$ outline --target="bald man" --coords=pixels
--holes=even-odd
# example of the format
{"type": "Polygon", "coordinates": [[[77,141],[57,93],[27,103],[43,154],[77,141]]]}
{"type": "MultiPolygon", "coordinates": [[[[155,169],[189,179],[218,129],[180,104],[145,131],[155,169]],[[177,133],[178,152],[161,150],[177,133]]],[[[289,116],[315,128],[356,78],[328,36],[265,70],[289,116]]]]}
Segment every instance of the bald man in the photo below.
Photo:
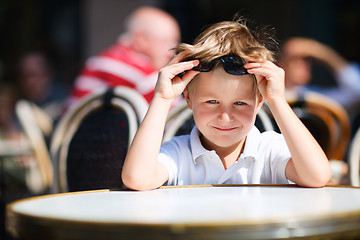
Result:
{"type": "Polygon", "coordinates": [[[70,97],[67,102],[67,109],[72,106],[81,98],[96,90],[117,86],[125,86],[133,88],[142,94],[149,103],[152,98],[159,69],[166,65],[175,54],[172,50],[180,40],[180,29],[176,20],[169,14],[159,9],[152,7],[141,7],[132,12],[125,22],[125,32],[120,35],[116,43],[98,55],[88,59],[83,70],[76,80],[70,97]]]}

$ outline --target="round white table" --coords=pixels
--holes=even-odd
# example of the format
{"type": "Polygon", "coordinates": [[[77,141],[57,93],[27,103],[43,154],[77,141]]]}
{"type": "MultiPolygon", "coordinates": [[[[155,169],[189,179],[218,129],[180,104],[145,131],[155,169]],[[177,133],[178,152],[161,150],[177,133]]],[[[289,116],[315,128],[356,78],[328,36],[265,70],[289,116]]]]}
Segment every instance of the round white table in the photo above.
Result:
{"type": "Polygon", "coordinates": [[[12,203],[7,206],[7,230],[13,238],[30,239],[188,239],[278,239],[282,238],[351,239],[360,236],[360,189],[352,187],[330,186],[322,188],[303,188],[291,185],[214,185],[205,186],[164,187],[150,191],[110,190],[91,191],[49,195],[21,200],[12,203]]]}

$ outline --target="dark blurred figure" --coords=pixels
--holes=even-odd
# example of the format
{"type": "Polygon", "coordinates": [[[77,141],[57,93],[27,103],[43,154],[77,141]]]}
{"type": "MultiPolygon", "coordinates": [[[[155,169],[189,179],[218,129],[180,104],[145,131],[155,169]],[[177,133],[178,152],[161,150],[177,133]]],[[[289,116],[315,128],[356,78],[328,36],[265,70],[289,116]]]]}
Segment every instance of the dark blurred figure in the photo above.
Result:
{"type": "Polygon", "coordinates": [[[14,111],[14,106],[17,99],[17,94],[13,87],[5,85],[0,85],[0,139],[19,140],[21,135],[20,132],[21,132],[20,127],[16,119],[14,111]]]}
{"type": "Polygon", "coordinates": [[[22,127],[17,118],[15,112],[15,105],[18,98],[17,92],[13,86],[6,86],[4,85],[0,87],[0,154],[2,167],[1,169],[3,176],[1,183],[7,192],[8,198],[12,198],[12,193],[17,195],[14,197],[19,197],[23,194],[32,193],[39,193],[41,189],[41,176],[39,171],[37,168],[37,163],[33,154],[31,153],[28,139],[24,132],[22,127]]]}
{"type": "Polygon", "coordinates": [[[326,45],[312,39],[306,38],[296,37],[288,40],[282,46],[279,58],[279,65],[283,67],[285,71],[285,82],[287,90],[291,90],[299,92],[308,91],[314,91],[325,95],[340,103],[349,113],[352,118],[359,112],[360,108],[358,103],[360,102],[360,67],[358,63],[348,61],[333,49],[326,45]],[[316,86],[310,81],[312,77],[312,64],[314,61],[325,65],[333,75],[337,85],[333,87],[316,86]]]}
{"type": "Polygon", "coordinates": [[[19,61],[18,70],[18,83],[19,97],[30,101],[36,104],[40,107],[54,119],[58,117],[62,108],[65,99],[68,93],[67,87],[55,80],[55,74],[50,62],[44,54],[40,52],[30,52],[23,55],[19,61]]]}
{"type": "MultiPolygon", "coordinates": [[[[330,47],[313,39],[299,37],[295,37],[287,40],[282,46],[279,57],[279,64],[285,71],[285,84],[287,91],[294,91],[300,94],[309,91],[317,92],[326,96],[342,105],[349,115],[352,126],[352,136],[360,125],[359,112],[360,114],[360,67],[358,63],[349,61],[342,56],[330,47]],[[331,74],[333,79],[328,79],[328,82],[335,80],[336,86],[327,86],[315,85],[311,80],[313,77],[313,64],[321,64],[327,68],[331,74]]],[[[330,161],[333,171],[333,179],[338,179],[333,182],[334,184],[347,183],[347,173],[348,169],[347,164],[341,161],[330,161]]],[[[345,155],[345,161],[348,159],[345,155]]]]}
{"type": "Polygon", "coordinates": [[[88,59],[80,75],[75,81],[74,87],[70,97],[67,103],[67,107],[71,106],[84,96],[94,91],[121,85],[133,88],[139,92],[150,102],[153,95],[159,69],[167,64],[174,54],[172,50],[180,40],[180,30],[177,21],[169,14],[159,9],[152,7],[141,7],[132,12],[125,22],[125,32],[121,34],[115,44],[111,46],[98,55],[88,59]]]}

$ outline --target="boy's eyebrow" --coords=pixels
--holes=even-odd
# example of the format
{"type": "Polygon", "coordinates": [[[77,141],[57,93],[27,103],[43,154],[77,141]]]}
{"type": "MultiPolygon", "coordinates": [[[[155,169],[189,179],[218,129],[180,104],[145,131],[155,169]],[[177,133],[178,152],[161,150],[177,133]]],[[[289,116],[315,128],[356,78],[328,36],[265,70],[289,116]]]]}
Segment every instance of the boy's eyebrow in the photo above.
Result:
{"type": "MultiPolygon", "coordinates": [[[[204,93],[199,97],[202,98],[219,98],[219,96],[220,93],[215,91],[208,91],[204,93]]],[[[246,100],[250,100],[257,96],[255,95],[257,94],[251,94],[253,95],[249,96],[248,95],[244,93],[245,94],[241,94],[241,96],[237,95],[236,97],[234,96],[235,101],[246,100]]],[[[197,95],[195,92],[194,95],[197,95]]],[[[221,96],[223,96],[223,94],[220,95],[221,96]]]]}

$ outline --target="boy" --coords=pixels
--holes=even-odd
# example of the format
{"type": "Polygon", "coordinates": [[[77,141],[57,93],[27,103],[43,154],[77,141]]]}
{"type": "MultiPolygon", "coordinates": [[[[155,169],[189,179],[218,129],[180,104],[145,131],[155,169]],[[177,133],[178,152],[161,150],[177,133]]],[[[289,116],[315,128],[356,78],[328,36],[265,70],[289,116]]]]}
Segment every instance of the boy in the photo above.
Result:
{"type": "Polygon", "coordinates": [[[140,190],[147,190],[159,187],[165,183],[169,185],[220,184],[259,184],[272,183],[276,184],[293,182],[301,186],[314,187],[321,187],[329,181],[331,174],[328,160],[318,143],[292,111],[285,98],[284,81],[284,71],[272,62],[272,54],[258,38],[240,20],[220,22],[208,28],[195,40],[193,45],[181,44],[176,49],[178,53],[160,72],[154,95],[147,114],[139,128],[126,157],[122,174],[124,184],[131,189],[140,190]],[[193,114],[196,125],[190,135],[176,137],[161,146],[162,138],[166,120],[171,104],[182,92],[193,114]],[[254,125],[256,115],[265,99],[283,135],[272,132],[260,133],[254,125]]]}

